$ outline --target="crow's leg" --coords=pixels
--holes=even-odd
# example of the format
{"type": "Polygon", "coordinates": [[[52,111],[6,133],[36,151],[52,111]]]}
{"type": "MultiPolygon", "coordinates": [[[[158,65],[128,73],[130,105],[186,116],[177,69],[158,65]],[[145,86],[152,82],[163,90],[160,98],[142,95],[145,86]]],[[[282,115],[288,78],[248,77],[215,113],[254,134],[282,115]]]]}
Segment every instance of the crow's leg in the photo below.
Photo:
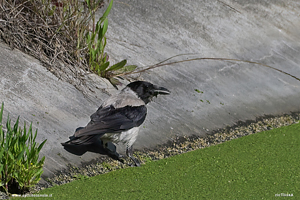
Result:
{"type": "Polygon", "coordinates": [[[135,164],[135,165],[139,167],[140,165],[140,163],[138,159],[133,156],[133,150],[132,146],[128,147],[127,145],[126,154],[129,158],[130,157],[135,164]]]}
{"type": "Polygon", "coordinates": [[[108,142],[104,143],[103,141],[103,146],[110,157],[114,159],[118,160],[123,163],[124,163],[123,156],[118,153],[117,154],[116,147],[112,142],[108,142]]]}

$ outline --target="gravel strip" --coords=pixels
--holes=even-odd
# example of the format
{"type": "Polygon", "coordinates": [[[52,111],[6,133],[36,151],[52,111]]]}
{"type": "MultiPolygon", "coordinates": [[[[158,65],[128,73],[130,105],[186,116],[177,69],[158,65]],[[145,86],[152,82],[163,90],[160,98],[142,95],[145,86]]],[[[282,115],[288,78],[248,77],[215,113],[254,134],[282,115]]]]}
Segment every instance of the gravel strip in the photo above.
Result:
{"type": "MultiPolygon", "coordinates": [[[[255,121],[238,122],[237,125],[214,131],[205,137],[193,136],[182,136],[174,138],[165,144],[159,145],[154,149],[145,149],[141,151],[135,151],[135,156],[137,156],[143,164],[154,160],[158,160],[195,150],[222,143],[233,139],[252,134],[297,123],[299,123],[300,113],[291,113],[293,114],[274,117],[275,116],[267,116],[259,118],[255,121]]],[[[130,167],[131,160],[127,158],[124,163],[112,159],[108,157],[102,157],[80,167],[68,166],[67,170],[60,171],[55,177],[47,179],[47,183],[40,183],[35,187],[30,189],[30,193],[34,193],[40,190],[57,185],[65,184],[74,180],[83,179],[93,176],[110,172],[118,169],[130,167]]],[[[4,193],[0,191],[0,199],[4,199],[9,197],[4,193]]]]}

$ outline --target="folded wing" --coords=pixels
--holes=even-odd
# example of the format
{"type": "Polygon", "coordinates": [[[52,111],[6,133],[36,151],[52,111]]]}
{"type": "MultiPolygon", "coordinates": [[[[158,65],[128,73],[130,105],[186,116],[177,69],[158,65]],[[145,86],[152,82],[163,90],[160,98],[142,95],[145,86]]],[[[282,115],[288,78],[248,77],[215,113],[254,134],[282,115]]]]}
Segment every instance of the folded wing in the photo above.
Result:
{"type": "Polygon", "coordinates": [[[140,126],[144,121],[147,113],[147,109],[145,105],[139,106],[127,106],[120,108],[115,108],[112,106],[104,107],[106,108],[101,107],[91,116],[91,120],[87,126],[83,128],[77,130],[72,138],[65,144],[89,144],[94,142],[96,138],[106,133],[120,133],[127,130],[131,129],[131,128],[140,126]]]}

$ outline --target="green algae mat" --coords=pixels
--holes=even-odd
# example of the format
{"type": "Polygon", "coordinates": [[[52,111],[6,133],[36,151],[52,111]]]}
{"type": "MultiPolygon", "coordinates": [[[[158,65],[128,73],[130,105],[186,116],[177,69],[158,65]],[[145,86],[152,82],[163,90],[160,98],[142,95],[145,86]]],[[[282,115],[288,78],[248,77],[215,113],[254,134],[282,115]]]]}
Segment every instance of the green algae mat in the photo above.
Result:
{"type": "Polygon", "coordinates": [[[77,180],[67,184],[46,189],[39,192],[40,197],[48,195],[52,199],[135,199],[252,199],[300,199],[300,123],[250,135],[213,146],[157,161],[153,161],[139,167],[129,168],[116,171],[82,180],[77,180]]]}

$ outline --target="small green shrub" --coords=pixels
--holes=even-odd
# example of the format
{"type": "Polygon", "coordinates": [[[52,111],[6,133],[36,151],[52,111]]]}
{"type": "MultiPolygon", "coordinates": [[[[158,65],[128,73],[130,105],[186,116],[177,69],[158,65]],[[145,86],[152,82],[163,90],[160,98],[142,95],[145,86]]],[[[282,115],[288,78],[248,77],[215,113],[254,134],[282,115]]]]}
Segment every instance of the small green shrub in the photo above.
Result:
{"type": "Polygon", "coordinates": [[[45,157],[38,161],[39,153],[46,141],[45,139],[41,144],[37,144],[35,141],[37,134],[37,129],[33,135],[32,123],[27,131],[25,122],[23,130],[19,127],[19,117],[13,127],[11,126],[11,122],[8,116],[6,127],[6,131],[3,130],[2,119],[4,104],[2,103],[0,114],[0,186],[2,186],[7,193],[12,190],[16,190],[16,188],[10,188],[17,183],[17,192],[21,192],[25,191],[39,182],[41,174],[43,173],[43,168],[45,157]]]}
{"type": "Polygon", "coordinates": [[[100,76],[106,78],[110,79],[111,77],[125,72],[129,72],[134,70],[138,67],[134,65],[125,66],[127,62],[125,59],[119,62],[112,66],[110,66],[110,62],[108,60],[108,56],[104,51],[106,44],[106,37],[105,35],[107,31],[108,27],[108,21],[107,17],[111,9],[113,4],[113,0],[111,0],[106,10],[95,24],[95,15],[94,11],[96,7],[94,1],[86,0],[89,11],[92,18],[93,26],[93,30],[86,32],[86,43],[88,47],[89,63],[90,69],[100,76]]]}

